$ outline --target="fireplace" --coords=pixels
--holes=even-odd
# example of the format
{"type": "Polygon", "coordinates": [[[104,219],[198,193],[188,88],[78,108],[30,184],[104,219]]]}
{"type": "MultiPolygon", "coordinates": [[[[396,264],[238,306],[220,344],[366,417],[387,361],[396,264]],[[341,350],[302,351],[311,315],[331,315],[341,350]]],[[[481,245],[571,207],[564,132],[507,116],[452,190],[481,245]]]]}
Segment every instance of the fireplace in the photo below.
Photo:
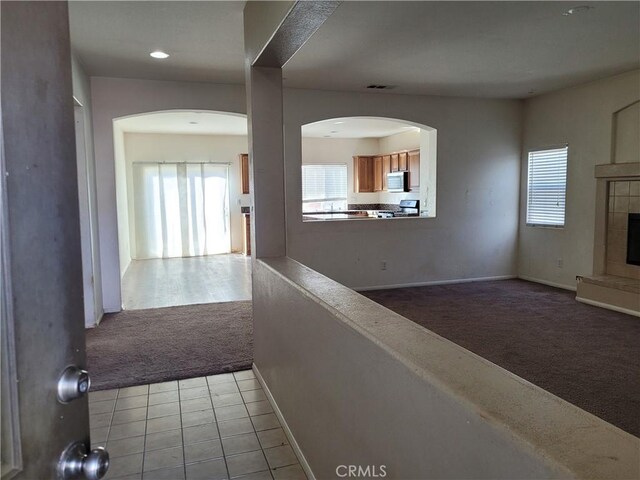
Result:
{"type": "Polygon", "coordinates": [[[596,216],[596,242],[594,246],[594,270],[592,276],[578,276],[576,299],[582,302],[619,311],[640,317],[640,229],[640,164],[619,164],[599,165],[596,169],[596,176],[598,180],[596,216]]]}
{"type": "Polygon", "coordinates": [[[578,275],[576,300],[630,314],[640,317],[640,161],[638,149],[638,141],[640,101],[636,101],[612,113],[611,155],[602,159],[604,163],[595,165],[596,190],[593,268],[591,275],[586,276],[578,275]]]}
{"type": "Polygon", "coordinates": [[[628,218],[627,252],[626,259],[626,264],[636,265],[640,265],[640,214],[636,213],[629,213],[628,218]]]}
{"type": "Polygon", "coordinates": [[[639,225],[640,209],[640,180],[616,180],[609,182],[608,205],[608,217],[606,233],[606,259],[605,274],[640,280],[640,249],[639,245],[640,239],[639,225]]]}

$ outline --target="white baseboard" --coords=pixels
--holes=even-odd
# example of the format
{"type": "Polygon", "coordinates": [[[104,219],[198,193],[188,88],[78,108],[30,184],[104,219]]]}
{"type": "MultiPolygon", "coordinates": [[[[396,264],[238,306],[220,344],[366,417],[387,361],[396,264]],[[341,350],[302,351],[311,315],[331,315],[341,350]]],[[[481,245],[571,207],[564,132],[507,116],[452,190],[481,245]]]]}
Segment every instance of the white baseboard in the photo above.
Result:
{"type": "Polygon", "coordinates": [[[261,385],[266,395],[268,400],[273,408],[276,415],[281,424],[290,444],[309,480],[317,480],[311,469],[303,453],[293,435],[285,419],[258,368],[254,363],[252,367],[257,379],[261,385]]]}
{"type": "Polygon", "coordinates": [[[517,278],[524,280],[542,284],[554,287],[572,291],[577,291],[577,286],[566,285],[548,281],[546,280],[536,278],[527,276],[519,275],[517,278]]]}
{"type": "Polygon", "coordinates": [[[622,313],[638,317],[640,317],[640,312],[609,304],[597,301],[579,297],[576,297],[576,300],[579,302],[598,307],[603,308],[622,313]]]}
{"type": "Polygon", "coordinates": [[[354,287],[349,287],[353,290],[358,291],[365,291],[387,289],[391,289],[415,287],[426,286],[441,285],[487,281],[513,279],[518,277],[514,275],[504,275],[502,276],[481,277],[446,280],[441,280],[421,282],[417,282],[400,284],[354,287]]]}

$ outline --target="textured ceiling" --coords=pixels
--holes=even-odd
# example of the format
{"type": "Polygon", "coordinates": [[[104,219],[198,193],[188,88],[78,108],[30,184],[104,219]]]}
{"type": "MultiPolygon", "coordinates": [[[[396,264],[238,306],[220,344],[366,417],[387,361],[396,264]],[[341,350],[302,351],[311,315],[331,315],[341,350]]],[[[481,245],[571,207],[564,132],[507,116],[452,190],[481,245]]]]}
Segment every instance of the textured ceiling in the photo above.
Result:
{"type": "Polygon", "coordinates": [[[304,88],[363,91],[367,84],[393,85],[395,89],[373,91],[395,93],[518,98],[557,89],[634,69],[640,66],[640,2],[579,2],[595,8],[568,17],[561,14],[577,4],[564,2],[344,2],[285,67],[286,85],[304,88]]]}
{"type": "MultiPolygon", "coordinates": [[[[348,2],[343,3],[285,67],[285,87],[355,91],[510,98],[521,98],[619,73],[640,67],[640,2],[580,2],[595,8],[570,16],[561,15],[577,3],[549,1],[533,2],[394,2],[348,2]],[[390,90],[364,90],[367,84],[392,85],[390,90]]],[[[242,17],[244,2],[72,1],[69,6],[73,47],[90,75],[244,84],[242,17]],[[147,55],[154,49],[164,49],[172,56],[160,62],[147,55]]]]}

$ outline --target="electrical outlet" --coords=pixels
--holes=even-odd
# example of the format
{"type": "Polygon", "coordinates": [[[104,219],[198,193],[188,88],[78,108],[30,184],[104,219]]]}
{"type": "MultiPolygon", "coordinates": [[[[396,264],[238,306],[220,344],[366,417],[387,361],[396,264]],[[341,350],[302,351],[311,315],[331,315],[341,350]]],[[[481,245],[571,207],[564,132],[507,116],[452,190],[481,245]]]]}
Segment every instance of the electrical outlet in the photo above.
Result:
{"type": "Polygon", "coordinates": [[[558,258],[557,261],[557,268],[563,268],[563,260],[562,258],[558,258]]]}
{"type": "Polygon", "coordinates": [[[381,261],[380,264],[380,269],[383,270],[383,271],[387,269],[387,262],[385,261],[381,261]]]}

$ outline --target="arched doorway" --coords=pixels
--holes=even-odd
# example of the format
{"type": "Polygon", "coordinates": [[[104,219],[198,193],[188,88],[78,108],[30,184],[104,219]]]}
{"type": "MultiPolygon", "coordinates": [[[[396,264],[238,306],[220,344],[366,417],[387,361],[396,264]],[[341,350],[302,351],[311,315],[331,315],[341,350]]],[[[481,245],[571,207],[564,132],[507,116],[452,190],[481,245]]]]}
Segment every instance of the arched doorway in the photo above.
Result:
{"type": "Polygon", "coordinates": [[[250,281],[248,261],[237,253],[242,249],[242,209],[249,206],[249,196],[241,191],[241,155],[248,151],[246,116],[221,112],[172,110],[135,115],[114,120],[114,153],[122,309],[140,309],[250,299],[250,281]]]}

